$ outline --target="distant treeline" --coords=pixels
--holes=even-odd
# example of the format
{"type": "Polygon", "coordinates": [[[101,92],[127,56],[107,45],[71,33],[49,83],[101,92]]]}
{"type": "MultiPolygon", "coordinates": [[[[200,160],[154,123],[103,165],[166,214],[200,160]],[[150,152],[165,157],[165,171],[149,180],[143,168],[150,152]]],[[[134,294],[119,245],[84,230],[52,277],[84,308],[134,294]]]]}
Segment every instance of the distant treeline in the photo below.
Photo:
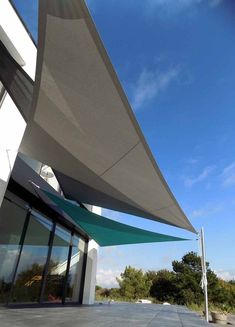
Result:
{"type": "MultiPolygon", "coordinates": [[[[203,292],[200,285],[202,276],[201,269],[201,258],[194,252],[189,252],[182,257],[181,261],[172,261],[173,271],[164,270],[143,272],[145,271],[128,266],[117,280],[119,288],[106,289],[99,286],[96,287],[96,293],[97,299],[108,298],[117,300],[136,301],[137,299],[152,298],[154,302],[159,303],[164,302],[168,302],[172,304],[187,305],[194,304],[201,306],[204,300],[203,292]]],[[[233,311],[235,307],[235,281],[226,282],[220,279],[217,276],[209,267],[209,263],[207,263],[208,295],[210,304],[220,308],[224,311],[233,311]]]]}

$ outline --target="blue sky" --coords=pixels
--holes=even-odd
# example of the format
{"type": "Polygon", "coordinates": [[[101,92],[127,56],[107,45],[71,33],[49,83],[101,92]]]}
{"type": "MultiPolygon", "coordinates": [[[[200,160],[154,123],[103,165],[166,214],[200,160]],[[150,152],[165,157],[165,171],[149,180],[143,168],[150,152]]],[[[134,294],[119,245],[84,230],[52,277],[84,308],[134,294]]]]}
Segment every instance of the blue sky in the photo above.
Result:
{"type": "MultiPolygon", "coordinates": [[[[197,230],[204,225],[206,237],[207,257],[212,269],[225,278],[235,278],[235,221],[234,217],[235,207],[235,150],[234,146],[235,132],[234,126],[235,114],[235,6],[233,0],[112,0],[89,0],[87,3],[112,62],[152,151],[169,185],[183,209],[197,230]]],[[[188,251],[198,251],[198,245],[196,241],[185,242],[111,247],[100,250],[98,270],[98,283],[107,286],[115,286],[115,277],[129,264],[146,270],[153,269],[170,268],[172,260],[179,259],[188,251]]],[[[155,231],[195,239],[194,235],[182,230],[143,219],[105,210],[103,214],[118,221],[155,231]]],[[[15,3],[35,36],[37,28],[36,18],[37,10],[37,0],[27,2],[15,0],[15,3]]]]}

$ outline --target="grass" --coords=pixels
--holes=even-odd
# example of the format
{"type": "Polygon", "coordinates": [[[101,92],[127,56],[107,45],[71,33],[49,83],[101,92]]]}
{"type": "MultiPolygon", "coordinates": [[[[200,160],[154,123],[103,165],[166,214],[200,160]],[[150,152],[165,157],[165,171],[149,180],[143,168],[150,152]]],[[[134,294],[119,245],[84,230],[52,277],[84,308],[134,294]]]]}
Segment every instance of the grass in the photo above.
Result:
{"type": "MultiPolygon", "coordinates": [[[[187,306],[190,310],[198,312],[203,315],[204,308],[204,304],[199,305],[194,303],[190,303],[192,304],[187,304],[187,306]]],[[[221,310],[221,305],[220,307],[213,304],[209,304],[209,309],[210,313],[212,311],[217,311],[219,312],[224,310],[221,310]]],[[[233,307],[228,307],[223,311],[227,311],[227,313],[235,314],[235,308],[233,307]]]]}

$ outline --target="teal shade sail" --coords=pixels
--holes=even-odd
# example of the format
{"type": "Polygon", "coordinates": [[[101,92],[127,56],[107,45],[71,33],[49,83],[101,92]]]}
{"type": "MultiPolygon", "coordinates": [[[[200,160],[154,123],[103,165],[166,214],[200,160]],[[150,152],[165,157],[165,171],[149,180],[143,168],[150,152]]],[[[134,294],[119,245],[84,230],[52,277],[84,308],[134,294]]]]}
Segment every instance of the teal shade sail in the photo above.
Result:
{"type": "Polygon", "coordinates": [[[145,243],[160,242],[179,241],[183,241],[187,239],[185,239],[162,234],[157,233],[149,231],[123,224],[93,213],[87,210],[82,208],[75,204],[67,200],[57,196],[47,191],[43,190],[43,193],[57,206],[61,209],[93,239],[101,246],[108,246],[130,244],[145,243]]]}

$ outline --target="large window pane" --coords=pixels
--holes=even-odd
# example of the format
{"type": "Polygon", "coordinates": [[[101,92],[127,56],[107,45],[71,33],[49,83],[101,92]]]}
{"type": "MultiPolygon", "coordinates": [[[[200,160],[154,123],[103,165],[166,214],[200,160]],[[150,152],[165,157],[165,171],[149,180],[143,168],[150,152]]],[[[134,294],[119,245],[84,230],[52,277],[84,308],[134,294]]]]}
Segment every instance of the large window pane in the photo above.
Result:
{"type": "Polygon", "coordinates": [[[46,262],[48,253],[48,245],[50,233],[52,229],[52,222],[44,217],[34,212],[31,216],[26,234],[18,268],[13,290],[12,301],[15,302],[38,302],[40,294],[41,287],[42,277],[46,262]]]}
{"type": "Polygon", "coordinates": [[[70,264],[69,273],[67,282],[66,297],[66,301],[68,302],[72,301],[75,302],[79,301],[79,297],[81,286],[82,273],[84,253],[85,243],[83,240],[76,235],[73,236],[72,245],[72,254],[70,264]]]}
{"type": "Polygon", "coordinates": [[[0,211],[0,303],[5,303],[8,299],[9,292],[12,284],[13,273],[16,262],[19,252],[19,245],[22,232],[24,225],[27,212],[26,209],[20,207],[12,202],[5,199],[2,204],[0,211]]]}
{"type": "Polygon", "coordinates": [[[59,303],[62,301],[64,290],[65,281],[69,248],[71,240],[71,234],[65,229],[61,226],[57,225],[56,227],[50,261],[48,269],[48,274],[46,278],[46,286],[44,292],[44,302],[50,302],[59,303]]]}

